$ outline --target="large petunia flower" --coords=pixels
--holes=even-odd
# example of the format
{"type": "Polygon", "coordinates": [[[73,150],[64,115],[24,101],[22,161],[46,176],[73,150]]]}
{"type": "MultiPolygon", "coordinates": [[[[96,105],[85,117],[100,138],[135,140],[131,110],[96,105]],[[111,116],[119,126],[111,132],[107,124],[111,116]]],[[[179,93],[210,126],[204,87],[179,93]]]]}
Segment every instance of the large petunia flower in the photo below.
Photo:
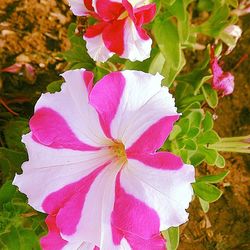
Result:
{"type": "Polygon", "coordinates": [[[142,25],[150,22],[154,17],[156,10],[155,4],[145,4],[146,1],[140,0],[81,0],[69,0],[72,12],[78,16],[93,16],[97,21],[95,24],[89,27],[84,35],[84,39],[86,40],[88,52],[95,61],[105,61],[114,54],[118,54],[121,58],[127,58],[133,61],[137,60],[142,61],[150,56],[151,47],[152,41],[143,28],[142,30],[142,25]]]}
{"type": "Polygon", "coordinates": [[[233,92],[234,88],[234,76],[229,72],[224,72],[219,64],[218,59],[215,55],[214,48],[214,46],[211,46],[210,55],[210,65],[213,77],[212,80],[212,88],[216,90],[222,97],[228,95],[229,95],[233,92]]]}
{"type": "Polygon", "coordinates": [[[54,94],[47,93],[42,95],[35,106],[35,112],[30,121],[31,132],[23,136],[23,141],[28,149],[29,160],[22,165],[23,173],[15,176],[14,183],[28,198],[29,202],[35,209],[48,214],[46,221],[50,233],[41,239],[42,248],[47,250],[68,249],[100,249],[105,250],[126,249],[135,249],[156,250],[165,249],[165,241],[159,232],[173,226],[177,226],[188,220],[188,214],[185,210],[188,206],[193,193],[191,185],[194,180],[194,166],[184,164],[181,158],[170,153],[157,151],[166,139],[179,116],[174,105],[174,100],[166,87],[161,87],[162,76],[133,71],[115,72],[104,77],[93,86],[93,74],[82,69],[69,71],[62,74],[66,82],[62,86],[62,91],[54,94]]]}

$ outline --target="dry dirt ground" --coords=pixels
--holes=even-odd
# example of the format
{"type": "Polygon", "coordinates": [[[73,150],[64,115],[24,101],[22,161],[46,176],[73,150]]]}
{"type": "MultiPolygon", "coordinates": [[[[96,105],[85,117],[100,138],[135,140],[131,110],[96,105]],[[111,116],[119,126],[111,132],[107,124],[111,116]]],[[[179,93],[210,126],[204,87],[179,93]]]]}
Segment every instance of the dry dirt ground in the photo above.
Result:
{"type": "MultiPolygon", "coordinates": [[[[4,99],[7,104],[11,105],[15,100],[21,105],[19,114],[26,114],[32,112],[33,104],[48,83],[58,78],[58,73],[62,72],[65,65],[63,61],[57,57],[58,53],[70,47],[66,37],[67,27],[74,19],[69,10],[66,0],[49,0],[0,0],[0,68],[6,67],[16,62],[27,62],[34,66],[37,72],[35,84],[13,75],[3,81],[0,75],[0,97],[4,99]],[[5,91],[11,83],[20,89],[20,96],[13,96],[5,91]],[[24,86],[27,90],[27,85],[31,89],[35,88],[39,90],[32,97],[27,93],[21,92],[24,86]]],[[[250,192],[249,183],[250,161],[249,155],[230,153],[225,153],[226,163],[225,169],[229,169],[230,173],[219,186],[224,192],[220,200],[212,204],[207,215],[202,211],[197,200],[193,201],[189,209],[190,213],[190,221],[181,227],[181,235],[180,250],[203,250],[208,249],[227,250],[245,250],[250,249],[250,222],[249,216],[250,212],[249,205],[250,192]]],[[[218,117],[215,123],[216,129],[221,137],[236,136],[250,134],[250,73],[250,16],[242,17],[241,24],[244,31],[242,38],[234,51],[225,59],[225,68],[231,71],[235,76],[235,90],[233,95],[223,98],[215,112],[218,117]],[[240,59],[247,53],[248,59],[239,64],[240,59]]],[[[197,174],[217,173],[214,168],[203,165],[197,174]]]]}

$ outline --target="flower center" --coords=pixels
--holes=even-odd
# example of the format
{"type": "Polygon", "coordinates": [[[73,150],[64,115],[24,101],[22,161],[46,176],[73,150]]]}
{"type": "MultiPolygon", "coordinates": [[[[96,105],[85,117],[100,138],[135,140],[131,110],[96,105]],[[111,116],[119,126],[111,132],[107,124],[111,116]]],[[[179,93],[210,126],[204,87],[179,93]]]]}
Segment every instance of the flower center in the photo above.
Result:
{"type": "Polygon", "coordinates": [[[118,17],[118,20],[120,20],[124,19],[128,17],[128,13],[129,12],[125,11],[118,17]]]}
{"type": "Polygon", "coordinates": [[[126,152],[125,149],[124,144],[119,142],[115,142],[110,148],[111,148],[112,153],[115,157],[116,158],[120,161],[125,163],[127,160],[126,152]]]}

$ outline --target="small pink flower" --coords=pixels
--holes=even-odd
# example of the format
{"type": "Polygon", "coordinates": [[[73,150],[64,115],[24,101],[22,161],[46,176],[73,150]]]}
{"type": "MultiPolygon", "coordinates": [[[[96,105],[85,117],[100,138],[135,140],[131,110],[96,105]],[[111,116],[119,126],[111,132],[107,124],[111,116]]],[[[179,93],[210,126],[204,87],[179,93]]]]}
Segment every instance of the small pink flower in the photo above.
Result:
{"type": "Polygon", "coordinates": [[[165,242],[160,232],[172,226],[177,226],[188,220],[188,214],[185,210],[188,206],[193,193],[191,185],[194,180],[194,166],[184,164],[180,157],[176,156],[169,152],[157,152],[166,139],[179,116],[174,105],[174,100],[166,87],[161,87],[162,76],[135,71],[114,72],[104,77],[93,86],[93,74],[83,69],[68,71],[63,74],[66,82],[62,86],[62,91],[54,94],[47,93],[42,95],[35,106],[35,112],[30,121],[31,132],[23,137],[30,159],[22,165],[23,173],[15,176],[14,183],[20,190],[28,196],[29,202],[35,209],[48,214],[46,221],[49,231],[48,235],[42,238],[41,243],[44,250],[71,249],[106,249],[110,250],[121,249],[165,249],[165,242]]]}
{"type": "Polygon", "coordinates": [[[109,0],[69,0],[73,13],[78,16],[93,16],[97,21],[95,24],[89,27],[84,35],[85,41],[86,39],[88,52],[95,61],[105,61],[114,54],[118,54],[121,58],[127,58],[133,61],[137,60],[142,61],[150,56],[151,47],[152,41],[143,28],[142,30],[142,25],[150,22],[154,17],[156,10],[155,4],[150,4],[144,5],[144,1],[131,1],[132,5],[128,0],[117,0],[113,1],[109,0]]]}
{"type": "Polygon", "coordinates": [[[215,55],[214,50],[214,46],[211,46],[210,55],[210,64],[213,77],[212,80],[212,88],[218,91],[218,93],[222,95],[222,96],[229,95],[233,92],[234,88],[234,76],[229,72],[223,72],[223,71],[218,62],[218,58],[215,55]]]}

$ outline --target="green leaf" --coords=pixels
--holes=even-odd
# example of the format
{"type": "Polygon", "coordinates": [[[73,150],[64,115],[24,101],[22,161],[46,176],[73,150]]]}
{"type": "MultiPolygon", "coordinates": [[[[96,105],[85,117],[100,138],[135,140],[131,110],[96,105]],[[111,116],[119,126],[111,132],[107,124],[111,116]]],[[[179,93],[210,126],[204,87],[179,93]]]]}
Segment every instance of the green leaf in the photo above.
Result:
{"type": "Polygon", "coordinates": [[[202,162],[205,158],[205,155],[199,152],[197,152],[190,157],[190,161],[193,166],[196,166],[202,163],[202,162]]]}
{"type": "Polygon", "coordinates": [[[60,54],[68,63],[69,61],[70,68],[78,68],[83,67],[86,69],[91,70],[95,67],[95,63],[89,55],[86,48],[86,43],[82,37],[80,36],[75,35],[76,24],[75,23],[71,23],[68,29],[68,37],[71,43],[71,48],[67,51],[66,51],[60,54]]]}
{"type": "Polygon", "coordinates": [[[191,126],[198,128],[199,128],[203,117],[203,114],[201,109],[197,110],[192,110],[190,114],[187,117],[190,121],[191,126]]]}
{"type": "Polygon", "coordinates": [[[149,73],[154,74],[163,72],[162,71],[163,67],[165,63],[165,58],[161,52],[159,52],[154,58],[151,63],[149,67],[149,73]]]}
{"type": "Polygon", "coordinates": [[[48,92],[53,93],[61,91],[61,86],[64,81],[65,80],[56,80],[58,81],[54,81],[47,85],[47,88],[46,88],[48,92]]]}
{"type": "Polygon", "coordinates": [[[188,132],[190,128],[190,122],[188,118],[181,118],[177,123],[177,125],[181,128],[181,132],[176,136],[179,138],[180,138],[188,132]]]}
{"type": "Polygon", "coordinates": [[[209,184],[205,182],[197,182],[192,184],[195,194],[202,199],[210,203],[215,201],[219,199],[222,194],[222,191],[213,185],[209,184]]]}
{"type": "Polygon", "coordinates": [[[11,183],[11,181],[8,181],[4,183],[0,188],[0,208],[1,206],[1,205],[7,202],[12,199],[13,196],[15,195],[16,189],[11,183]]]}
{"type": "Polygon", "coordinates": [[[178,125],[174,125],[172,130],[170,134],[168,139],[170,140],[174,140],[182,130],[180,126],[178,125]]]}
{"type": "Polygon", "coordinates": [[[171,21],[171,20],[162,19],[158,17],[158,18],[155,19],[152,30],[154,34],[157,43],[162,53],[166,60],[166,62],[169,66],[171,68],[177,69],[180,67],[181,61],[181,45],[179,39],[177,28],[171,21]]]}
{"type": "Polygon", "coordinates": [[[220,168],[224,168],[225,166],[225,161],[224,157],[219,154],[218,154],[215,164],[216,166],[220,168]]]}
{"type": "Polygon", "coordinates": [[[202,87],[202,91],[205,98],[207,102],[210,107],[215,108],[218,104],[218,97],[217,92],[213,89],[212,88],[209,84],[204,84],[202,87]]]}
{"type": "Polygon", "coordinates": [[[218,135],[214,130],[210,130],[200,134],[197,138],[197,143],[203,145],[209,144],[213,144],[219,141],[220,141],[220,137],[218,135]]]}
{"type": "Polygon", "coordinates": [[[23,132],[27,130],[28,126],[28,121],[24,119],[22,120],[12,120],[7,123],[4,128],[4,135],[6,143],[8,147],[9,148],[18,151],[25,151],[25,147],[23,143],[22,144],[21,139],[23,132]]]}
{"type": "Polygon", "coordinates": [[[206,214],[209,210],[209,202],[206,201],[200,198],[199,199],[203,212],[204,211],[206,214]]]}
{"type": "Polygon", "coordinates": [[[178,248],[179,242],[179,227],[171,227],[167,230],[162,232],[164,233],[163,234],[167,241],[167,249],[170,250],[176,250],[178,248]]]}
{"type": "Polygon", "coordinates": [[[209,149],[203,146],[199,146],[197,151],[200,153],[205,155],[205,160],[207,163],[207,164],[211,165],[215,165],[216,159],[217,161],[218,153],[217,151],[213,149],[209,149]]]}
{"type": "Polygon", "coordinates": [[[197,147],[196,143],[191,139],[187,139],[184,141],[185,147],[185,149],[190,150],[194,150],[194,152],[197,148],[197,147]]]}
{"type": "Polygon", "coordinates": [[[230,171],[226,171],[224,172],[223,172],[217,175],[211,175],[199,177],[199,178],[195,180],[198,182],[202,182],[213,183],[217,183],[223,181],[223,179],[227,176],[230,171]]]}
{"type": "Polygon", "coordinates": [[[179,1],[175,1],[175,2],[169,9],[168,7],[168,11],[174,16],[178,18],[177,19],[181,21],[185,21],[187,19],[186,6],[184,5],[184,1],[182,0],[177,0],[179,1]]]}
{"type": "Polygon", "coordinates": [[[19,249],[17,250],[21,249],[21,246],[18,232],[16,228],[14,227],[12,227],[10,231],[6,233],[1,235],[1,240],[7,247],[7,249],[14,250],[19,249]]]}
{"type": "Polygon", "coordinates": [[[1,175],[2,180],[11,179],[13,179],[16,172],[17,173],[21,173],[21,166],[23,162],[27,159],[27,154],[22,152],[19,152],[5,148],[0,148],[0,166],[2,177],[1,175]]]}
{"type": "Polygon", "coordinates": [[[227,4],[231,5],[232,7],[237,8],[238,6],[238,0],[226,0],[227,4]]]}
{"type": "Polygon", "coordinates": [[[207,111],[205,115],[205,117],[203,121],[202,122],[203,131],[205,132],[211,130],[213,127],[214,121],[213,123],[213,118],[211,113],[207,111]]]}
{"type": "Polygon", "coordinates": [[[222,3],[218,1],[217,3],[216,1],[213,7],[213,10],[209,18],[205,22],[198,26],[194,27],[193,32],[197,32],[202,33],[209,36],[214,37],[216,38],[223,29],[225,29],[226,26],[230,24],[229,18],[230,10],[227,4],[222,5],[222,3]]]}
{"type": "Polygon", "coordinates": [[[193,128],[190,128],[187,134],[188,139],[189,138],[193,138],[196,137],[199,133],[200,132],[199,128],[195,127],[191,127],[193,128]]]}

